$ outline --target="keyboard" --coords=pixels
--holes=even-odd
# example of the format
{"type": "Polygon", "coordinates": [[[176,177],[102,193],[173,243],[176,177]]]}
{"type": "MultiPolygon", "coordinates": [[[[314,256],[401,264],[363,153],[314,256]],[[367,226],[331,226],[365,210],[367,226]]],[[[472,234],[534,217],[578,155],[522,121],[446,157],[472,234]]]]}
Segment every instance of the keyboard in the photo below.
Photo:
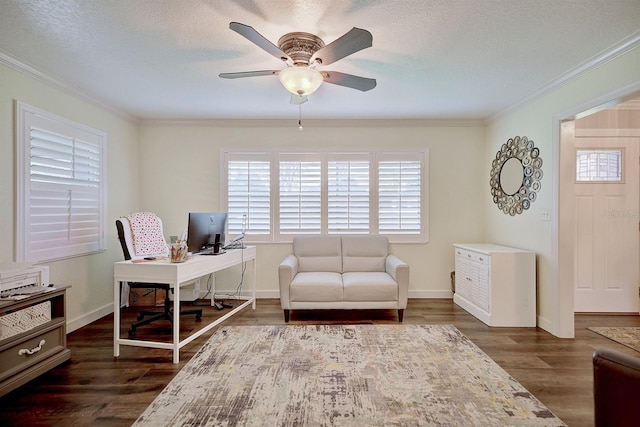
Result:
{"type": "Polygon", "coordinates": [[[226,253],[226,251],[224,250],[220,250],[220,251],[216,253],[213,249],[207,249],[199,252],[198,251],[198,255],[220,255],[226,253]]]}
{"type": "Polygon", "coordinates": [[[239,242],[233,242],[223,247],[223,249],[246,249],[247,247],[243,243],[239,242]]]}

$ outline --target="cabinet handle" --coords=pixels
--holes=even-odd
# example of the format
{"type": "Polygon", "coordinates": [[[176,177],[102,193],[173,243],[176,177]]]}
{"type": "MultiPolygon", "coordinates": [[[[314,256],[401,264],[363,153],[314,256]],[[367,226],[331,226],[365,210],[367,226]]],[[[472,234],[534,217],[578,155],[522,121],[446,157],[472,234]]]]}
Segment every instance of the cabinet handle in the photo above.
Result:
{"type": "Polygon", "coordinates": [[[44,345],[46,340],[42,339],[37,346],[30,350],[28,349],[20,349],[18,353],[19,356],[25,355],[31,355],[40,351],[44,345]]]}

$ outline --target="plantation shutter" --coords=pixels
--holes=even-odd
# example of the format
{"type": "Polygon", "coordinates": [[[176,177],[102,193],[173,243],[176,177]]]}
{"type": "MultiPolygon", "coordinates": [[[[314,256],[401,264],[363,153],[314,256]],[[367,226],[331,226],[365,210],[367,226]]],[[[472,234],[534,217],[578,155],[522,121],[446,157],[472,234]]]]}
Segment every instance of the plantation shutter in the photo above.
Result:
{"type": "Polygon", "coordinates": [[[223,151],[221,175],[221,206],[230,213],[230,232],[240,233],[243,215],[248,214],[252,221],[245,241],[249,243],[291,242],[294,235],[301,234],[384,234],[393,243],[428,243],[429,202],[428,197],[428,149],[388,151],[384,150],[357,150],[329,151],[316,148],[310,150],[299,149],[291,150],[245,151],[223,151]]]}
{"type": "Polygon", "coordinates": [[[39,262],[93,253],[106,249],[105,241],[104,218],[105,203],[104,148],[106,136],[100,132],[21,104],[19,114],[22,127],[19,138],[20,182],[19,222],[18,259],[39,262]]]}
{"type": "Polygon", "coordinates": [[[327,174],[328,188],[328,212],[327,216],[328,226],[328,233],[332,234],[343,233],[360,233],[365,234],[369,233],[370,225],[369,187],[370,177],[369,167],[370,163],[368,156],[356,155],[357,156],[342,155],[329,161],[327,174]]]}
{"type": "MultiPolygon", "coordinates": [[[[386,160],[378,162],[378,202],[379,234],[420,234],[422,214],[421,210],[422,190],[421,184],[422,180],[422,162],[418,160],[386,160]]],[[[393,156],[389,155],[383,157],[387,158],[393,156]]]]}
{"type": "Polygon", "coordinates": [[[282,155],[279,164],[279,226],[281,234],[296,234],[300,233],[311,234],[319,234],[321,230],[321,162],[316,160],[285,160],[290,156],[282,155]]]}
{"type": "Polygon", "coordinates": [[[247,154],[243,156],[246,160],[239,160],[229,159],[227,163],[228,194],[227,198],[228,230],[230,234],[240,234],[243,230],[243,225],[245,226],[244,231],[256,238],[261,235],[270,236],[271,230],[270,199],[271,195],[270,162],[268,154],[257,154],[251,155],[247,154]]]}

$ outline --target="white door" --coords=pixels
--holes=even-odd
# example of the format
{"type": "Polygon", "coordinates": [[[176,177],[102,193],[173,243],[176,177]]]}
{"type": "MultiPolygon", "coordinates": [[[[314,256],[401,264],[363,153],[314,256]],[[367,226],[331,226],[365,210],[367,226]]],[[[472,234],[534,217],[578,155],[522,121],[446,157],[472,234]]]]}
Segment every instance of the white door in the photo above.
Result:
{"type": "Polygon", "coordinates": [[[640,258],[639,175],[639,146],[637,138],[614,137],[573,137],[577,155],[591,155],[590,161],[579,165],[575,161],[576,169],[581,168],[585,175],[594,174],[596,170],[608,169],[607,173],[616,174],[615,155],[621,153],[621,177],[619,181],[579,181],[574,170],[575,221],[574,312],[639,312],[639,306],[640,258]],[[598,153],[589,153],[592,149],[598,153]]]}

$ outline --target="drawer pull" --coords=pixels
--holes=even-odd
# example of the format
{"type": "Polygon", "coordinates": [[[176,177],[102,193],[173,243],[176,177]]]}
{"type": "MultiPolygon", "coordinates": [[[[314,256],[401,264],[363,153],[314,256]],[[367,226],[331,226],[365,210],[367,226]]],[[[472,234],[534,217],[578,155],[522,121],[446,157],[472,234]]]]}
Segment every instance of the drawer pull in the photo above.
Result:
{"type": "Polygon", "coordinates": [[[40,351],[44,345],[45,344],[45,340],[44,339],[39,342],[38,346],[37,346],[30,350],[28,349],[20,349],[18,353],[21,356],[26,354],[27,355],[31,355],[40,351]]]}

